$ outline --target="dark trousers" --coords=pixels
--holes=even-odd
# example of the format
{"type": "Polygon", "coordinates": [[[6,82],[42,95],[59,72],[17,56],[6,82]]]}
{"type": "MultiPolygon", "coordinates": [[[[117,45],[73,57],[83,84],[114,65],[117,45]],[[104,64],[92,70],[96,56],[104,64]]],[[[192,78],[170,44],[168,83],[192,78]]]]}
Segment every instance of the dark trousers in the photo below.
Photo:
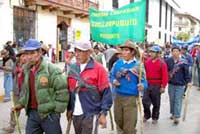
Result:
{"type": "Polygon", "coordinates": [[[198,77],[198,83],[200,88],[200,61],[195,62],[197,63],[197,67],[198,77]]]}
{"type": "Polygon", "coordinates": [[[35,110],[29,110],[28,113],[28,117],[26,127],[26,134],[44,134],[42,133],[49,134],[62,134],[62,132],[60,124],[60,115],[59,115],[55,113],[53,113],[47,116],[46,118],[42,119],[40,117],[37,111],[35,110]]]}
{"type": "Polygon", "coordinates": [[[148,88],[144,93],[143,98],[142,102],[143,100],[144,112],[144,116],[147,120],[148,119],[152,117],[153,120],[158,120],[159,118],[160,105],[161,95],[160,90],[161,86],[159,85],[151,85],[149,84],[148,88]],[[151,104],[153,105],[152,116],[151,114],[151,110],[150,108],[151,104]]]}
{"type": "MultiPolygon", "coordinates": [[[[73,116],[73,123],[75,131],[75,134],[93,134],[93,122],[94,116],[86,117],[83,115],[79,115],[81,116],[73,116]]],[[[98,124],[97,123],[97,119],[96,121],[95,130],[94,134],[95,134],[99,133],[97,131],[98,124]]]]}

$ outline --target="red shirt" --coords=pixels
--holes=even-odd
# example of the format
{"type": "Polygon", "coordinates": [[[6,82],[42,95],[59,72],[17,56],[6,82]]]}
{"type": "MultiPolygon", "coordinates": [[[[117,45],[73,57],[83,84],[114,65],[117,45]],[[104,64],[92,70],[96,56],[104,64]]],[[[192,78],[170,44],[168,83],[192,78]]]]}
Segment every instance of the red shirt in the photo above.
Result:
{"type": "Polygon", "coordinates": [[[36,97],[35,88],[35,75],[37,71],[37,69],[38,68],[34,67],[30,69],[29,80],[29,90],[30,90],[29,94],[30,92],[29,97],[29,108],[36,109],[38,108],[38,105],[36,97]]]}
{"type": "Polygon", "coordinates": [[[149,58],[145,63],[146,75],[148,83],[149,84],[156,85],[160,85],[164,88],[165,88],[168,82],[168,72],[166,63],[160,59],[157,59],[153,62],[151,58],[149,58]]]}
{"type": "Polygon", "coordinates": [[[193,58],[196,57],[197,49],[195,48],[193,48],[190,53],[193,58]]]}
{"type": "Polygon", "coordinates": [[[24,79],[24,74],[23,69],[20,65],[15,68],[15,72],[17,79],[18,86],[19,92],[18,90],[18,95],[20,95],[21,89],[24,79]]]}

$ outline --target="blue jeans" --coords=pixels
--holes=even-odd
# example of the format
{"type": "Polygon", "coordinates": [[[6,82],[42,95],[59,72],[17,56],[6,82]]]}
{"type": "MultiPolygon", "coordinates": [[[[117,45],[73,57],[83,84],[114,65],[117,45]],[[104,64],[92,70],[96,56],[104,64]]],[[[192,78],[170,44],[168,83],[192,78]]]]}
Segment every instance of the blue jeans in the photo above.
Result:
{"type": "Polygon", "coordinates": [[[11,73],[5,73],[4,76],[4,84],[5,94],[5,98],[10,98],[10,92],[12,91],[13,85],[13,77],[11,73]]]}
{"type": "Polygon", "coordinates": [[[57,113],[52,113],[47,116],[46,118],[42,119],[40,117],[37,111],[38,110],[29,110],[28,113],[28,117],[26,127],[26,134],[44,134],[42,133],[49,134],[62,134],[62,132],[60,124],[60,115],[56,114],[57,113]]]}
{"type": "Polygon", "coordinates": [[[168,87],[168,91],[170,103],[170,112],[172,115],[173,116],[176,118],[180,118],[181,116],[182,102],[184,91],[184,86],[180,86],[169,84],[168,87]]]}

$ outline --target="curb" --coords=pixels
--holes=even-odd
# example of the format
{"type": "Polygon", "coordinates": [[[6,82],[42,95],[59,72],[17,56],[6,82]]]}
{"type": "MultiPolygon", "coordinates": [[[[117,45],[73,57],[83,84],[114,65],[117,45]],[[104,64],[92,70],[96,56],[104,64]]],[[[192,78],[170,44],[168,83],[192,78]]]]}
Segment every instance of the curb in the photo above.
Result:
{"type": "Polygon", "coordinates": [[[0,102],[3,102],[4,98],[4,95],[0,95],[0,102]]]}

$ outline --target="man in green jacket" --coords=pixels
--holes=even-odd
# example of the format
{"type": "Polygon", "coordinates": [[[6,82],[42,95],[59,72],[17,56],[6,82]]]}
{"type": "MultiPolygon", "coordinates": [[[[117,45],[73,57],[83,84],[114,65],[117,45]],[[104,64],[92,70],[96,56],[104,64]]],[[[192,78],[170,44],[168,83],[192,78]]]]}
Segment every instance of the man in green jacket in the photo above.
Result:
{"type": "Polygon", "coordinates": [[[63,75],[61,70],[57,67],[51,63],[47,62],[42,59],[42,55],[41,46],[37,40],[33,39],[29,39],[26,43],[24,49],[27,55],[28,62],[24,69],[24,83],[23,83],[21,96],[17,105],[13,110],[20,110],[24,107],[28,116],[26,127],[26,134],[62,134],[60,123],[60,113],[64,112],[67,107],[69,99],[69,94],[67,88],[67,83],[66,76],[63,75]]]}

